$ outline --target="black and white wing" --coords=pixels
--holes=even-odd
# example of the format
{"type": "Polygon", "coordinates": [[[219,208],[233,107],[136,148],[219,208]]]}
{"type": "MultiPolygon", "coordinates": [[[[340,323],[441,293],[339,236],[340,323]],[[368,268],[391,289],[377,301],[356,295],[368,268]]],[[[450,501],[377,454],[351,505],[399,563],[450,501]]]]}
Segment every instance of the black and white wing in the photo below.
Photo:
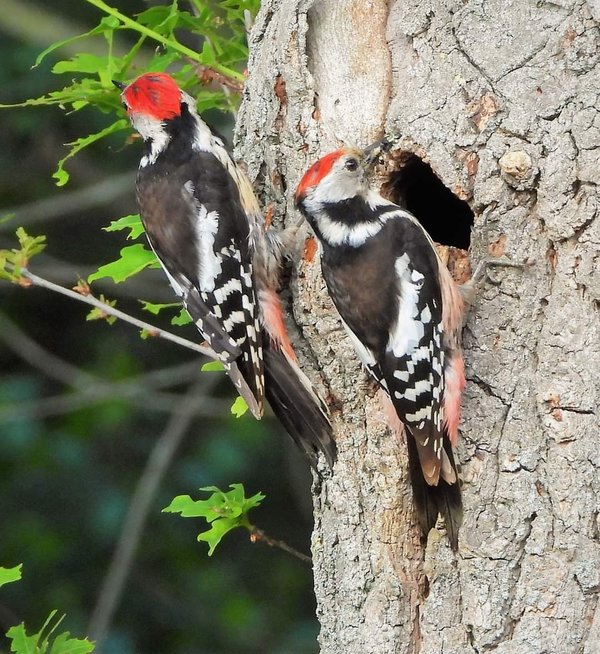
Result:
{"type": "Polygon", "coordinates": [[[193,159],[187,161],[185,166],[175,166],[165,155],[151,165],[140,169],[138,176],[138,199],[142,219],[150,243],[165,271],[175,292],[181,297],[188,311],[206,340],[222,361],[239,391],[256,417],[261,416],[264,396],[264,383],[260,333],[249,244],[249,222],[241,206],[237,186],[225,167],[210,152],[195,152],[193,159]]]}
{"type": "Polygon", "coordinates": [[[396,315],[383,356],[379,361],[387,391],[400,417],[415,439],[423,473],[428,483],[437,483],[441,466],[444,443],[443,410],[444,380],[444,362],[441,291],[437,282],[435,253],[425,248],[414,248],[412,240],[406,239],[407,227],[403,226],[403,246],[405,250],[396,259],[394,265],[398,301],[396,315]]]}

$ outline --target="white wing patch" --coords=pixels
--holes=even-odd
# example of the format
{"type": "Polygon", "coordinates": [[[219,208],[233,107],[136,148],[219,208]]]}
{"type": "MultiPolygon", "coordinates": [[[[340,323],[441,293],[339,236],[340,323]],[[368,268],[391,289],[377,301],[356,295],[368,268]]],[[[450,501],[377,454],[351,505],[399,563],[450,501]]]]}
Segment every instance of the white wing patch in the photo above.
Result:
{"type": "MultiPolygon", "coordinates": [[[[422,274],[415,270],[409,270],[410,259],[406,253],[396,259],[395,266],[396,272],[400,282],[400,293],[398,317],[386,349],[392,351],[395,356],[399,358],[416,350],[424,336],[424,327],[419,316],[418,305],[419,293],[424,279],[422,274]]],[[[419,358],[427,358],[429,354],[422,356],[419,352],[419,358]]]]}
{"type": "MultiPolygon", "coordinates": [[[[414,423],[420,421],[431,420],[432,410],[432,405],[429,405],[420,409],[414,413],[408,413],[404,416],[409,422],[414,423]]],[[[417,428],[423,428],[423,425],[419,424],[417,428]]],[[[427,446],[427,441],[422,444],[427,446]]],[[[428,439],[425,440],[428,441],[428,439]]]]}
{"type": "MultiPolygon", "coordinates": [[[[219,228],[219,217],[218,212],[214,211],[209,212],[205,206],[201,204],[198,206],[197,219],[194,226],[196,233],[198,245],[198,287],[201,292],[211,292],[215,290],[215,283],[222,270],[222,257],[214,250],[215,237],[219,228]]],[[[194,199],[194,189],[190,180],[184,186],[194,199]]]]}

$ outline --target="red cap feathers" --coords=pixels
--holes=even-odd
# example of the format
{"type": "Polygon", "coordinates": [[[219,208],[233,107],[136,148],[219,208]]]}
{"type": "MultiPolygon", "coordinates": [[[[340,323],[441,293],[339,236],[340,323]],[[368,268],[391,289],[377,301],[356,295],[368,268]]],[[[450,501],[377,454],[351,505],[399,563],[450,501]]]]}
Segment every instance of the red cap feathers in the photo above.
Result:
{"type": "Polygon", "coordinates": [[[303,176],[298,186],[295,197],[296,201],[305,196],[308,189],[318,184],[330,171],[334,164],[346,151],[344,148],[342,148],[326,155],[313,164],[303,176]]]}
{"type": "Polygon", "coordinates": [[[122,93],[122,97],[127,106],[128,112],[148,115],[158,120],[168,120],[180,115],[181,111],[181,91],[172,77],[165,73],[144,73],[127,86],[122,93]]]}

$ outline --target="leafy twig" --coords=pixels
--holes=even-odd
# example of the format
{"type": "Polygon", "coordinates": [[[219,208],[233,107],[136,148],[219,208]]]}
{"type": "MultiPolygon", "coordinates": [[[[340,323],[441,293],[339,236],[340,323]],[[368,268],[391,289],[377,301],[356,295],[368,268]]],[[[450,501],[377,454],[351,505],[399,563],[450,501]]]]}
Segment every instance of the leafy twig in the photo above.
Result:
{"type": "MultiPolygon", "coordinates": [[[[128,17],[101,0],[86,0],[86,1],[110,16],[114,17],[127,27],[140,33],[160,43],[189,58],[193,61],[202,64],[201,57],[198,53],[175,40],[167,38],[148,27],[128,17]]],[[[244,76],[236,71],[215,62],[211,66],[213,69],[221,74],[244,83],[244,76]]]]}
{"type": "Polygon", "coordinates": [[[83,295],[77,292],[54,283],[32,273],[27,268],[21,268],[20,275],[33,285],[43,288],[90,305],[100,310],[107,315],[112,316],[146,331],[153,336],[167,340],[216,360],[219,359],[211,348],[197,344],[125,313],[90,295],[83,295]]]}

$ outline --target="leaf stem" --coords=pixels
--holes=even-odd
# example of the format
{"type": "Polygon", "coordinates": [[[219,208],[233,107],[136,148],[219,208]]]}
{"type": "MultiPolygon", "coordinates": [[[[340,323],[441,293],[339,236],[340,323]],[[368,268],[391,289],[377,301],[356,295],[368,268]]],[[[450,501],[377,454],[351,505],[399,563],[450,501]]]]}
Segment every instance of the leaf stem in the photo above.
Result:
{"type": "Polygon", "coordinates": [[[271,538],[261,529],[253,525],[249,525],[248,527],[250,534],[250,539],[253,543],[262,542],[269,546],[278,548],[306,563],[312,564],[312,558],[309,556],[295,549],[283,541],[271,538]]]}
{"type": "MultiPolygon", "coordinates": [[[[116,18],[125,26],[147,36],[164,45],[171,48],[201,64],[203,63],[201,57],[198,53],[175,40],[167,38],[148,27],[139,23],[123,14],[116,9],[111,7],[101,0],[85,0],[90,4],[94,6],[107,14],[116,18]]],[[[241,73],[220,64],[215,63],[211,66],[220,73],[229,77],[244,82],[244,77],[241,73]]]]}

